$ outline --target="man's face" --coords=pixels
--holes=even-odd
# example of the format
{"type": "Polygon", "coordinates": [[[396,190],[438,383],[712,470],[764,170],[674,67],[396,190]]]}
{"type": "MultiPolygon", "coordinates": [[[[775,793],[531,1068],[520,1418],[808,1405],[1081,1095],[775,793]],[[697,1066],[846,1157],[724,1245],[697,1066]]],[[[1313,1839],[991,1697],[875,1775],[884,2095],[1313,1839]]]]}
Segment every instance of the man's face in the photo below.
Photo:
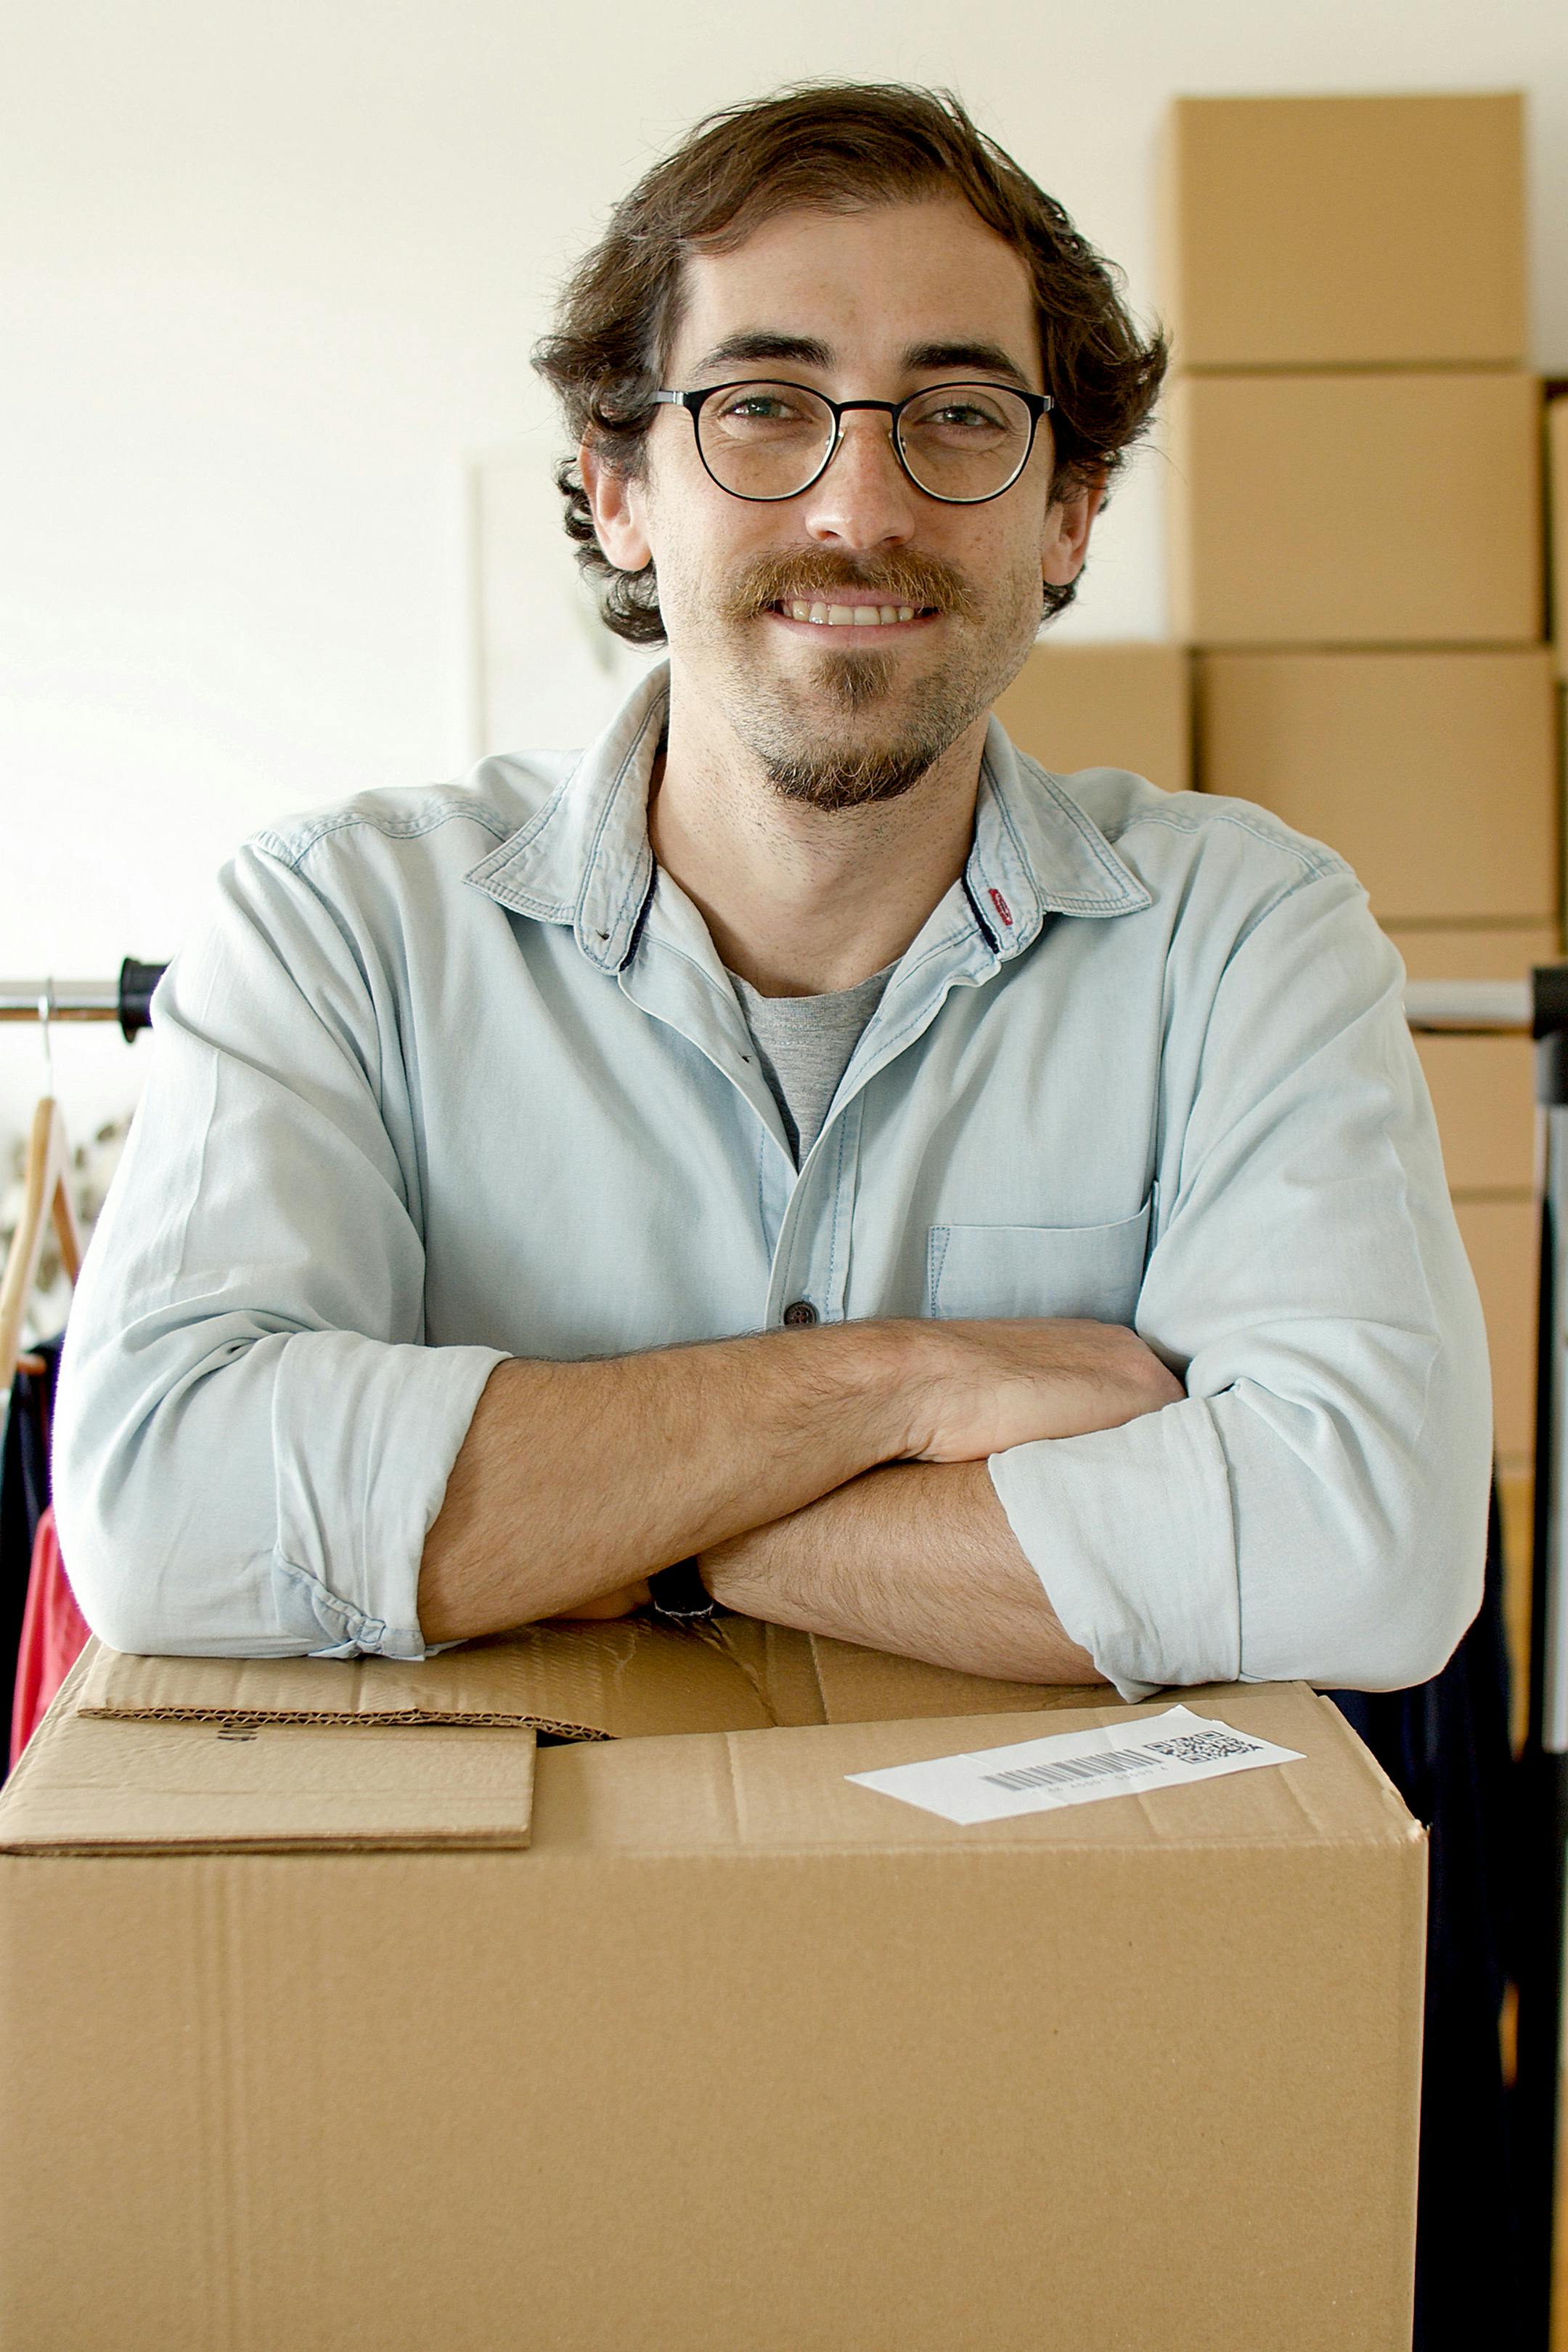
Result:
{"type": "MultiPolygon", "coordinates": [[[[973,507],[944,503],[920,491],[899,468],[886,414],[851,412],[831,466],[808,490],[782,502],[749,502],[726,493],[702,467],[689,415],[665,406],[650,429],[643,476],[621,484],[587,464],[602,547],[622,569],[654,561],[677,697],[694,698],[737,733],[784,796],[829,809],[867,804],[907,791],[985,710],[1022,666],[1040,623],[1042,582],[1075,576],[1097,498],[1050,505],[1051,433],[1043,419],[1025,473],[1002,497],[973,507]],[[823,614],[871,608],[910,616],[847,623],[823,614]]],[[[834,399],[898,399],[944,382],[992,383],[1043,391],[1033,297],[1023,259],[962,201],[944,198],[844,213],[799,209],[776,217],[731,251],[695,256],[686,266],[683,308],[664,381],[682,390],[764,377],[802,383],[834,399]]]]}

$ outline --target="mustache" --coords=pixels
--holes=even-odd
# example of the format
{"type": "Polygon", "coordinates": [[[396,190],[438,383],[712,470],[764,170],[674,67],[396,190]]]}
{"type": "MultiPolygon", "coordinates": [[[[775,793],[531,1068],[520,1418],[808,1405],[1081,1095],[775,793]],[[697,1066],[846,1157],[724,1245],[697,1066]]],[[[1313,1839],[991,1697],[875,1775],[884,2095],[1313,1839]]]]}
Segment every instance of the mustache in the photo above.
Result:
{"type": "Polygon", "coordinates": [[[873,563],[820,551],[760,556],[743,569],[723,599],[726,617],[744,621],[783,602],[857,602],[931,609],[972,619],[979,612],[979,599],[963,573],[935,557],[904,554],[889,556],[873,563]]]}

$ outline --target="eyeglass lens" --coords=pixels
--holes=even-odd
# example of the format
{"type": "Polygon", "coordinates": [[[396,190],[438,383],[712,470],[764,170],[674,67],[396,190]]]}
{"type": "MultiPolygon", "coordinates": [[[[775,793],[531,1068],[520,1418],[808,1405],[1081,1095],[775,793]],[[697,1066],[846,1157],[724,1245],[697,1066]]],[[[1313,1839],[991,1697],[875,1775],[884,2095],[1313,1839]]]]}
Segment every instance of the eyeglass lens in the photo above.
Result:
{"type": "MultiPolygon", "coordinates": [[[[704,402],[697,422],[702,458],[718,483],[737,496],[774,500],[798,494],[821,471],[834,439],[834,417],[825,400],[803,387],[773,382],[752,382],[725,387],[704,402]]],[[[898,424],[899,445],[909,472],[920,488],[940,499],[960,502],[982,500],[1008,487],[1022,469],[1031,445],[1031,419],[1028,405],[1005,388],[987,384],[946,384],[918,396],[904,407],[898,424]]]]}

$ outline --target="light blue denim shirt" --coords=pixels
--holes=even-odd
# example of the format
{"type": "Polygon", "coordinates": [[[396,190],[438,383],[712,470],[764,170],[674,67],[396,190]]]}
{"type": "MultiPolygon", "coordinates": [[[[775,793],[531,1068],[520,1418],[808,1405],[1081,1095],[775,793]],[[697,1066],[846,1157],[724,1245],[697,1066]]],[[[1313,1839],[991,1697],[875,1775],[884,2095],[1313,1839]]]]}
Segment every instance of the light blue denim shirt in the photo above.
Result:
{"type": "Polygon", "coordinates": [[[1024,1445],[992,1458],[994,1488],[1065,1628],[1123,1693],[1241,1675],[1396,1687],[1436,1671],[1479,1604],[1489,1463],[1489,1397],[1481,1314],[1449,1205],[1431,1110],[1401,1011],[1402,969],[1343,861],[1242,801],[1163,793],[1120,771],[1050,777],[989,729],[968,866],[900,960],[798,1173],[734,994],[698,910],[651,857],[645,804],[668,685],[658,670],[586,753],[489,759],[453,788],[374,793],[262,833],[222,874],[215,912],[157,992],[149,1088],[86,1265],[68,1337],[57,1422],[58,1512],[65,1557],[89,1621],[119,1648],[197,1654],[425,1655],[416,1601],[422,1547],[486,1378],[506,1355],[573,1360],[769,1328],[799,1299],[823,1318],[1084,1316],[1131,1324],[1184,1376],[1187,1398],[1111,1432],[1024,1445]]]}

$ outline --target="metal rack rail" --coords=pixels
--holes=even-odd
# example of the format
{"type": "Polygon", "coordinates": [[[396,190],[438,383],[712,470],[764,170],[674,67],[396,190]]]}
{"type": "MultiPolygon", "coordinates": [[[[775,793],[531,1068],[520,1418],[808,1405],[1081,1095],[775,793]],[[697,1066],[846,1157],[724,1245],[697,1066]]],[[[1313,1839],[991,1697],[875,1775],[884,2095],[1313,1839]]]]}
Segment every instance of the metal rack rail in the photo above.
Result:
{"type": "MultiPolygon", "coordinates": [[[[167,967],[126,959],[114,980],[82,980],[53,978],[0,980],[0,1021],[118,1021],[128,1036],[150,1025],[150,998],[167,967]]],[[[1412,1029],[1448,1034],[1531,1033],[1532,999],[1530,982],[1420,982],[1407,984],[1405,1007],[1412,1029]]]]}
{"type": "Polygon", "coordinates": [[[127,1041],[151,1024],[151,997],[166,967],[163,964],[146,964],[129,958],[123,961],[116,981],[87,981],[52,978],[0,981],[0,1022],[118,1022],[127,1041]]]}

